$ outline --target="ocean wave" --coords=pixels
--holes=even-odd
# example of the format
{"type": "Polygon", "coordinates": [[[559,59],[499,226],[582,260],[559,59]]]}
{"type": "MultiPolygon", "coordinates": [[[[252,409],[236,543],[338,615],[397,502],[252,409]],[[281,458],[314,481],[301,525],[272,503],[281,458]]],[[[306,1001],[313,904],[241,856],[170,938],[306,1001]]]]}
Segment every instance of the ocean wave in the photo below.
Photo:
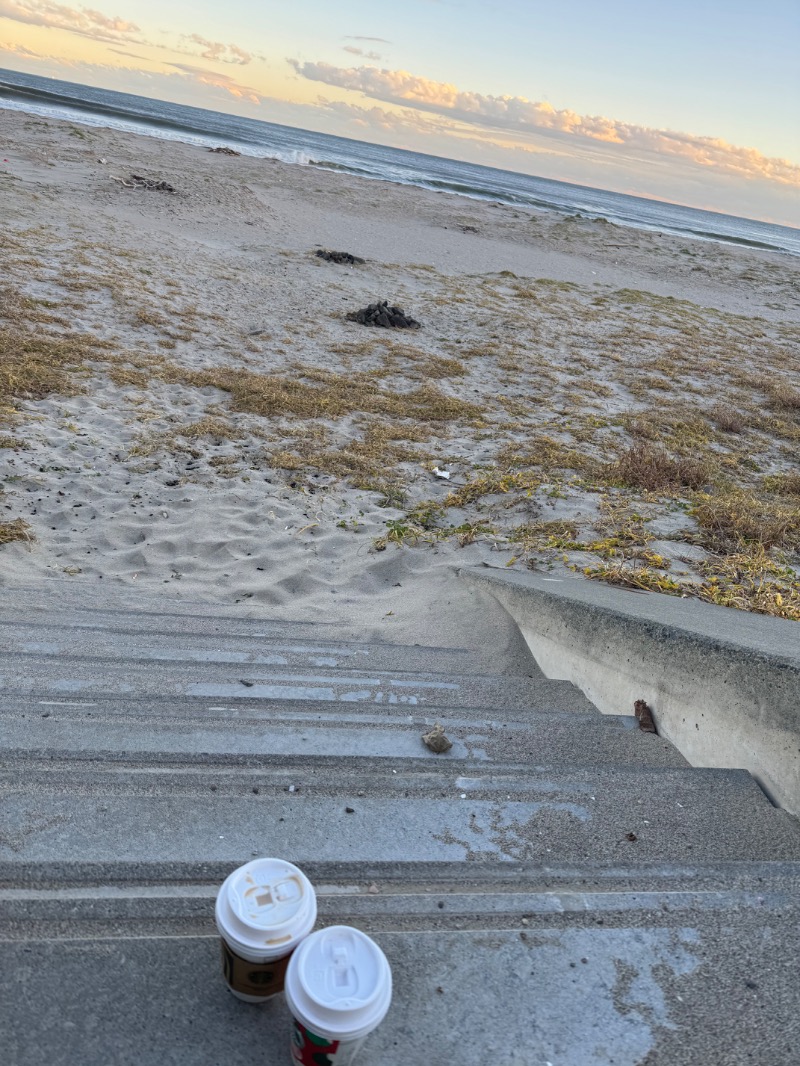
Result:
{"type": "Polygon", "coordinates": [[[264,158],[272,158],[289,164],[307,166],[311,165],[313,161],[307,152],[297,149],[286,150],[270,149],[258,149],[251,145],[248,154],[264,158]]]}
{"type": "Polygon", "coordinates": [[[549,198],[521,192],[517,193],[493,186],[420,176],[391,179],[401,183],[480,200],[545,211],[553,211],[572,217],[581,217],[575,205],[558,198],[549,198]]]}
{"type": "Polygon", "coordinates": [[[390,180],[376,171],[350,164],[328,160],[320,160],[311,158],[309,162],[310,165],[321,169],[350,174],[357,176],[385,180],[390,180]]]}
{"type": "Polygon", "coordinates": [[[86,101],[79,98],[52,93],[41,90],[27,90],[0,82],[0,101],[13,103],[23,103],[28,105],[21,109],[41,113],[42,106],[50,108],[54,112],[70,112],[74,118],[79,114],[84,116],[85,124],[95,126],[108,125],[98,120],[105,118],[123,120],[138,128],[152,127],[203,136],[209,136],[209,130],[183,122],[179,122],[167,116],[147,113],[143,114],[119,105],[110,105],[97,101],[86,101]]]}
{"type": "Polygon", "coordinates": [[[410,182],[435,190],[470,196],[482,199],[498,199],[497,191],[481,186],[443,179],[420,177],[410,182]]]}
{"type": "Polygon", "coordinates": [[[166,140],[171,140],[203,147],[218,147],[222,145],[234,145],[241,154],[257,158],[272,159],[292,165],[310,165],[312,161],[308,153],[298,149],[280,149],[257,145],[241,140],[229,132],[222,136],[206,131],[194,130],[187,125],[164,120],[151,122],[149,118],[135,116],[121,110],[107,109],[100,115],[95,114],[87,109],[68,107],[43,102],[39,103],[6,99],[0,94],[0,109],[13,110],[46,118],[53,118],[63,121],[67,120],[91,128],[103,128],[132,133],[145,134],[166,140]]]}
{"type": "Polygon", "coordinates": [[[688,228],[683,233],[688,233],[697,238],[704,240],[720,241],[757,249],[780,252],[796,255],[800,255],[800,252],[794,252],[778,244],[730,234],[721,233],[711,230],[707,231],[688,228]]]}

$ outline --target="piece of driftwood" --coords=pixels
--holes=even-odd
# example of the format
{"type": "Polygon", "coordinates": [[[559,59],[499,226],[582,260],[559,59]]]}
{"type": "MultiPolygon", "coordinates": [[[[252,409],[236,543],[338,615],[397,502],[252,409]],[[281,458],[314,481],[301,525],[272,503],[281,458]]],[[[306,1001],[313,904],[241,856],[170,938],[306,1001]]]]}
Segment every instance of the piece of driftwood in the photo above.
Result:
{"type": "Polygon", "coordinates": [[[165,181],[146,178],[136,175],[132,175],[127,179],[111,175],[112,179],[127,188],[141,188],[150,191],[162,191],[171,193],[175,193],[176,189],[171,185],[165,181]]]}

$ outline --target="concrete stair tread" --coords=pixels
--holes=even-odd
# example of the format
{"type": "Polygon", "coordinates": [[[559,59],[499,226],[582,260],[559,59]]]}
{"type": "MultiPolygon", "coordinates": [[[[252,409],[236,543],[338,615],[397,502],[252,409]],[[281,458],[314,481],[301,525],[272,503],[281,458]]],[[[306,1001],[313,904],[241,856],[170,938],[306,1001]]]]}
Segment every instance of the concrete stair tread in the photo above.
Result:
{"type": "MultiPolygon", "coordinates": [[[[428,673],[481,674],[511,676],[500,663],[492,672],[491,663],[471,649],[397,644],[385,642],[328,639],[323,633],[313,639],[300,637],[290,632],[282,638],[262,631],[232,635],[177,632],[171,630],[145,629],[97,624],[78,626],[74,621],[25,623],[18,621],[0,621],[0,645],[7,654],[43,658],[58,657],[61,662],[95,659],[99,661],[225,664],[244,666],[282,666],[307,670],[312,668],[417,671],[428,673]]],[[[543,678],[532,656],[522,676],[543,678]]]]}
{"type": "MultiPolygon", "coordinates": [[[[787,977],[797,964],[799,903],[797,864],[748,864],[724,869],[652,870],[646,890],[620,888],[624,871],[583,870],[585,878],[602,882],[599,889],[569,890],[574,871],[546,871],[529,870],[504,892],[493,890],[485,871],[475,873],[477,886],[440,879],[431,886],[434,869],[380,870],[374,886],[344,877],[326,884],[324,867],[306,868],[320,888],[320,925],[351,923],[375,936],[392,963],[394,1004],[383,1025],[371,1035],[363,1053],[380,1066],[437,1061],[433,1040],[441,1036],[445,1055],[460,1036],[459,1061],[471,1066],[557,1062],[577,1066],[590,1062],[640,1066],[652,1053],[678,1066],[694,1066],[700,1053],[708,1061],[744,1066],[757,1042],[760,1065],[786,1066],[793,1036],[786,1025],[795,991],[787,977]]],[[[39,1066],[44,1037],[52,1064],[147,1066],[288,1061],[289,1018],[282,998],[262,1008],[243,1004],[228,994],[220,975],[218,941],[213,924],[214,883],[164,880],[123,894],[110,885],[83,883],[23,890],[5,886],[7,870],[0,866],[0,992],[5,1006],[4,1053],[13,1066],[39,1066]],[[46,973],[51,995],[35,995],[46,973]]]]}
{"type": "Polygon", "coordinates": [[[452,710],[431,708],[424,713],[407,713],[408,709],[357,704],[345,713],[337,703],[296,704],[276,703],[225,707],[189,699],[177,705],[174,701],[97,700],[84,705],[47,700],[32,705],[24,699],[0,699],[3,747],[21,752],[51,748],[58,751],[200,753],[215,754],[358,755],[364,758],[428,758],[432,760],[524,761],[534,765],[591,765],[686,766],[685,761],[671,744],[653,734],[642,733],[633,717],[585,715],[577,728],[574,713],[537,711],[522,722],[454,716],[452,710]],[[435,722],[441,722],[454,747],[448,753],[435,756],[420,740],[435,722]]]}
{"type": "Polygon", "coordinates": [[[91,641],[105,633],[112,637],[145,639],[152,635],[173,640],[229,640],[239,638],[243,641],[312,642],[381,646],[391,655],[393,649],[422,649],[458,653],[467,650],[472,660],[488,673],[523,667],[539,674],[537,665],[520,638],[515,639],[515,647],[493,648],[492,628],[499,621],[509,629],[507,615],[490,597],[480,596],[481,624],[465,628],[470,638],[441,641],[441,628],[426,628],[437,635],[435,639],[396,637],[389,622],[377,629],[347,620],[320,620],[318,613],[304,620],[270,616],[263,607],[242,605],[237,606],[149,596],[141,591],[118,588],[109,596],[109,590],[58,582],[45,589],[4,588],[0,612],[0,635],[4,626],[20,635],[51,632],[55,627],[61,634],[84,632],[91,641]]]}
{"type": "Polygon", "coordinates": [[[288,668],[236,664],[124,662],[9,655],[4,656],[0,678],[0,694],[42,698],[49,695],[73,696],[180,697],[213,697],[223,700],[253,700],[257,699],[312,700],[446,706],[501,707],[513,710],[541,707],[597,713],[594,707],[578,689],[566,682],[547,679],[477,675],[448,675],[418,672],[317,668],[301,674],[288,668]]]}
{"type": "Polygon", "coordinates": [[[618,861],[622,854],[646,861],[777,859],[800,858],[800,831],[795,820],[772,808],[747,772],[691,769],[573,768],[539,769],[498,764],[445,765],[423,758],[398,760],[396,771],[389,760],[234,756],[182,758],[142,753],[134,763],[120,756],[76,757],[50,752],[39,757],[14,755],[0,777],[7,828],[0,840],[0,857],[18,860],[70,859],[110,861],[117,857],[144,860],[234,860],[252,854],[298,854],[300,859],[376,860],[618,861]]]}
{"type": "Polygon", "coordinates": [[[97,628],[137,633],[155,632],[212,634],[229,632],[233,634],[283,633],[297,635],[304,631],[314,635],[338,631],[346,639],[357,639],[356,633],[369,639],[369,634],[347,621],[294,620],[266,615],[263,608],[222,606],[211,602],[160,598],[143,595],[141,591],[117,589],[113,597],[103,601],[100,590],[93,588],[90,592],[61,584],[59,588],[4,588],[3,603],[0,607],[0,623],[14,624],[18,621],[27,626],[66,625],[71,628],[97,628]]]}
{"type": "Polygon", "coordinates": [[[121,718],[133,721],[150,719],[164,721],[171,719],[185,723],[188,729],[197,721],[256,722],[302,719],[336,722],[426,722],[490,723],[499,727],[537,728],[540,720],[561,718],[566,729],[580,731],[597,727],[600,722],[620,723],[619,728],[635,731],[639,726],[632,714],[602,715],[591,710],[578,714],[570,707],[564,709],[560,706],[562,689],[535,690],[527,706],[513,710],[489,705],[449,706],[435,703],[415,704],[352,700],[260,698],[254,697],[228,699],[210,696],[78,692],[0,693],[0,719],[47,717],[76,717],[121,718]]]}

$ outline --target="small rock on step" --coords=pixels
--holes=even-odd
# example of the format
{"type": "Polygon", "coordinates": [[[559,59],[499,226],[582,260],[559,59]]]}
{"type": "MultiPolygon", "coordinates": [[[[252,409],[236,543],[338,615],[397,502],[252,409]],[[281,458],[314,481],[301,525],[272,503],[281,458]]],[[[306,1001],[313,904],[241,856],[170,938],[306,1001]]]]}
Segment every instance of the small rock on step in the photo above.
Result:
{"type": "Polygon", "coordinates": [[[444,733],[444,729],[441,723],[436,723],[432,730],[422,736],[423,743],[433,752],[437,754],[441,754],[449,751],[452,747],[452,743],[444,733]]]}

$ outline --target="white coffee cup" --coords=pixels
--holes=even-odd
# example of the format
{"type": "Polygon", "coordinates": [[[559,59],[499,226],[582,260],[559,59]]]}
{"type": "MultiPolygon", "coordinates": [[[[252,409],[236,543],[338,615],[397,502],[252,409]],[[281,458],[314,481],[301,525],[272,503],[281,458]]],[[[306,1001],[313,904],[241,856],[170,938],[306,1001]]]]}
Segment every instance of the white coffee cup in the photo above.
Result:
{"type": "Polygon", "coordinates": [[[275,858],[261,858],[250,862],[231,873],[221,887],[216,900],[215,919],[222,941],[223,974],[231,992],[243,1001],[260,1003],[283,991],[285,975],[290,956],[297,946],[312,930],[317,916],[316,894],[308,878],[294,864],[275,858]]]}
{"type": "Polygon", "coordinates": [[[344,926],[335,926],[314,932],[302,942],[290,959],[285,980],[286,1001],[294,1020],[291,1048],[292,1061],[299,1066],[324,1061],[331,1066],[350,1066],[367,1037],[383,1020],[390,1006],[392,994],[391,968],[383,952],[371,938],[357,929],[344,926]]]}

